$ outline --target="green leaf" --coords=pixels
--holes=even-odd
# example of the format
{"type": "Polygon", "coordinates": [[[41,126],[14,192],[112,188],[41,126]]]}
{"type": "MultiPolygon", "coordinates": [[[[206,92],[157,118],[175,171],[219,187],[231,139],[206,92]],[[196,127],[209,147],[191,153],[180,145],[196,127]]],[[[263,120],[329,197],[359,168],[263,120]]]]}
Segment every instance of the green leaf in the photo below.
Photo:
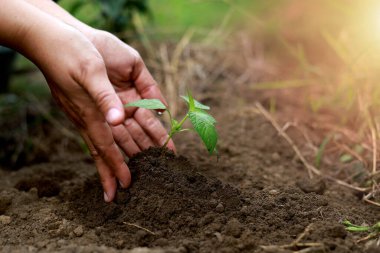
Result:
{"type": "Polygon", "coordinates": [[[126,104],[125,107],[138,107],[142,108],[155,110],[158,109],[166,110],[167,109],[166,107],[160,100],[156,99],[143,99],[141,100],[140,100],[126,104]]]}
{"type": "Polygon", "coordinates": [[[368,227],[358,227],[354,226],[356,227],[347,227],[346,229],[347,231],[356,232],[365,232],[370,230],[370,228],[368,227]]]}
{"type": "Polygon", "coordinates": [[[340,162],[344,163],[348,163],[348,162],[352,161],[353,157],[349,154],[343,154],[340,158],[340,162]]]}
{"type": "MultiPolygon", "coordinates": [[[[202,103],[199,102],[194,99],[192,100],[194,100],[194,104],[195,108],[205,110],[210,110],[210,107],[202,104],[202,103]]],[[[185,100],[188,104],[190,103],[189,98],[188,96],[181,96],[181,98],[185,100]]]]}
{"type": "Polygon", "coordinates": [[[195,102],[193,97],[192,96],[190,91],[188,90],[187,92],[188,96],[187,96],[189,101],[188,103],[189,107],[189,111],[194,111],[196,109],[195,106],[195,102]]]}
{"type": "Polygon", "coordinates": [[[378,231],[380,232],[380,222],[377,222],[372,228],[373,230],[378,231]]]}
{"type": "MultiPolygon", "coordinates": [[[[204,111],[199,109],[193,109],[195,110],[189,112],[188,114],[191,122],[195,130],[201,138],[210,154],[211,154],[215,151],[218,138],[217,132],[215,126],[216,120],[210,115],[204,111]]],[[[190,100],[191,102],[191,97],[190,100]]]]}
{"type": "Polygon", "coordinates": [[[343,226],[344,225],[346,226],[346,230],[354,232],[363,232],[368,231],[372,228],[367,226],[362,226],[356,225],[351,223],[351,222],[347,220],[343,222],[343,226]]]}

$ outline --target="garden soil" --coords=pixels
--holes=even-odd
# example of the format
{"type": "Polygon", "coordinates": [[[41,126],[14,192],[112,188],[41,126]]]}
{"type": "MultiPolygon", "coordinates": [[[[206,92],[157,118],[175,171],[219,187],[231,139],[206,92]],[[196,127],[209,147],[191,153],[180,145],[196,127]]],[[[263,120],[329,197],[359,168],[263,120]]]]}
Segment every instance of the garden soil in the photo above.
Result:
{"type": "Polygon", "coordinates": [[[374,242],[357,244],[356,240],[365,234],[355,235],[347,232],[341,223],[346,219],[358,224],[372,224],[380,219],[379,208],[363,203],[358,195],[350,190],[320,178],[309,179],[308,174],[287,143],[278,134],[271,124],[255,110],[252,101],[260,101],[260,97],[248,96],[249,92],[226,85],[217,83],[201,90],[194,89],[201,101],[211,106],[218,123],[219,139],[218,156],[210,156],[193,133],[187,133],[175,139],[178,149],[177,154],[158,148],[151,148],[130,159],[128,163],[133,175],[133,183],[128,190],[118,189],[115,201],[109,204],[103,203],[103,194],[93,161],[78,151],[66,157],[24,167],[16,171],[0,170],[0,248],[2,252],[144,252],[303,252],[379,252],[374,242]]]}

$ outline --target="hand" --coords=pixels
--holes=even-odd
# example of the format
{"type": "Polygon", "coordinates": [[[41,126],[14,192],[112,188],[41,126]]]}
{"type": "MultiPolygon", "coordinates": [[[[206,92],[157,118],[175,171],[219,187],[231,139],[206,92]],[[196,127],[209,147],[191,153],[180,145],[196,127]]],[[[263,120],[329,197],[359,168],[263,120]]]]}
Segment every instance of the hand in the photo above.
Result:
{"type": "Polygon", "coordinates": [[[130,173],[122,154],[114,140],[110,125],[117,125],[124,121],[125,115],[123,106],[107,76],[107,71],[103,59],[95,47],[83,34],[63,23],[59,22],[51,27],[45,26],[39,35],[32,35],[36,39],[27,44],[34,45],[30,56],[43,72],[50,86],[53,96],[80,131],[89,148],[99,173],[104,190],[104,201],[113,201],[117,185],[116,178],[124,188],[130,184],[131,178],[130,173]]]}
{"type": "MultiPolygon", "coordinates": [[[[54,97],[69,117],[79,129],[88,146],[96,164],[103,185],[105,202],[113,201],[116,190],[116,177],[124,188],[130,184],[130,172],[114,139],[125,152],[129,156],[152,145],[162,145],[168,134],[158,120],[150,111],[139,109],[124,111],[122,104],[142,98],[158,98],[165,102],[153,79],[136,51],[108,33],[94,30],[76,19],[51,1],[45,0],[5,1],[0,10],[0,41],[18,50],[38,65],[46,77],[54,97]],[[114,85],[109,81],[108,75],[114,85]],[[126,114],[128,119],[124,122],[126,114]]],[[[174,145],[171,141],[167,147],[174,149],[174,145]]]]}
{"type": "MultiPolygon", "coordinates": [[[[107,69],[108,76],[121,100],[123,104],[143,98],[154,98],[159,99],[165,104],[167,104],[156,83],[136,50],[121,41],[110,33],[98,30],[94,30],[89,37],[102,56],[107,69]]],[[[126,119],[124,124],[112,127],[113,134],[115,139],[118,144],[129,157],[151,146],[162,146],[168,138],[167,132],[160,122],[151,111],[144,109],[128,108],[126,111],[126,119]]],[[[168,144],[168,148],[175,150],[174,144],[171,140],[168,144]]]]}

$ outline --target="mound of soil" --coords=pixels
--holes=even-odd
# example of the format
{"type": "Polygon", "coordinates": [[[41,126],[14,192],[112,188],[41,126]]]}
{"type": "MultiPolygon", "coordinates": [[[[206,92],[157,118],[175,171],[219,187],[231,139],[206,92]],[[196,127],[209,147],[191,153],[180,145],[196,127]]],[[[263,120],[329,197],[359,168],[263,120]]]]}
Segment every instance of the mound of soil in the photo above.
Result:
{"type": "MultiPolygon", "coordinates": [[[[169,151],[157,148],[150,148],[130,160],[129,164],[133,177],[133,185],[127,190],[119,189],[114,203],[108,204],[101,201],[102,191],[98,178],[94,176],[86,180],[83,184],[72,189],[64,198],[68,209],[57,213],[78,224],[83,224],[86,230],[94,230],[99,242],[111,247],[115,245],[119,248],[150,247],[174,247],[184,252],[252,252],[256,250],[269,250],[259,246],[273,244],[291,244],[308,226],[308,232],[301,240],[319,243],[311,247],[327,252],[346,252],[358,250],[354,243],[347,239],[347,233],[343,227],[333,220],[335,212],[329,208],[328,200],[323,196],[313,193],[305,193],[299,189],[290,187],[278,190],[255,190],[242,193],[237,189],[214,178],[205,177],[184,157],[177,157],[169,151]],[[324,210],[324,215],[319,214],[324,210]]],[[[295,244],[287,247],[295,250],[300,248],[295,244]]]]}
{"type": "MultiPolygon", "coordinates": [[[[94,177],[86,181],[83,186],[76,188],[68,195],[70,203],[69,209],[75,212],[68,219],[73,219],[89,228],[103,227],[98,230],[100,240],[105,244],[111,246],[116,244],[120,247],[151,246],[164,246],[168,245],[185,246],[194,250],[199,248],[198,243],[204,241],[203,247],[215,248],[215,243],[220,244],[219,248],[227,245],[235,246],[240,242],[239,238],[248,236],[238,219],[242,219],[240,211],[243,206],[248,204],[237,189],[223,184],[218,179],[209,179],[198,173],[188,160],[183,157],[178,157],[164,149],[152,148],[139,154],[129,162],[133,177],[133,185],[127,190],[119,189],[114,203],[106,204],[99,200],[102,193],[98,178],[94,177]],[[224,240],[221,233],[226,234],[230,239],[224,240]]],[[[240,247],[252,249],[252,242],[247,240],[240,247]]]]}
{"type": "MultiPolygon", "coordinates": [[[[258,180],[249,187],[239,189],[212,176],[206,176],[200,172],[205,169],[195,166],[185,158],[159,148],[151,148],[133,157],[129,162],[134,184],[128,189],[118,189],[115,202],[107,204],[102,201],[103,192],[98,177],[94,175],[93,165],[85,161],[69,162],[55,165],[49,164],[29,168],[1,177],[2,185],[0,189],[0,245],[4,251],[17,251],[105,252],[113,252],[129,249],[133,252],[289,252],[305,249],[309,252],[365,252],[339,222],[346,218],[358,223],[364,213],[376,217],[376,210],[348,202],[340,203],[337,197],[330,191],[326,194],[325,182],[318,180],[286,185],[268,186],[258,180]],[[60,191],[47,194],[44,190],[54,184],[60,191]],[[141,247],[148,247],[143,251],[135,251],[141,247]]],[[[233,181],[239,180],[233,167],[229,167],[228,174],[234,175],[233,181]]],[[[227,170],[229,165],[214,164],[212,168],[220,166],[223,170],[227,170]]]]}
{"type": "Polygon", "coordinates": [[[137,155],[128,162],[133,176],[133,185],[127,190],[119,189],[115,201],[109,204],[103,203],[103,192],[93,164],[79,152],[65,153],[62,159],[49,159],[50,162],[24,167],[17,171],[0,170],[0,252],[125,252],[131,253],[194,252],[341,252],[377,252],[376,240],[369,246],[355,242],[366,235],[348,233],[341,224],[345,218],[356,224],[373,224],[380,219],[379,209],[364,203],[351,191],[320,179],[306,180],[307,173],[304,167],[296,158],[288,143],[282,139],[268,121],[252,110],[252,97],[243,96],[250,93],[227,83],[216,83],[202,90],[203,97],[201,101],[213,106],[213,114],[219,123],[219,160],[206,154],[201,142],[190,134],[176,137],[178,153],[185,154],[187,158],[154,147],[137,155]]]}

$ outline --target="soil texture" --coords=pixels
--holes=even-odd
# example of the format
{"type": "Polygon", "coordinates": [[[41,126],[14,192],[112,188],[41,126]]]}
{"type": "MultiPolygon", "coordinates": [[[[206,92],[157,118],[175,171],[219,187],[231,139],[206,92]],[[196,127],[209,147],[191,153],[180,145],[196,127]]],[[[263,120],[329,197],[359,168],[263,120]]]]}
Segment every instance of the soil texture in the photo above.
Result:
{"type": "MultiPolygon", "coordinates": [[[[380,252],[374,242],[357,244],[356,240],[366,234],[352,235],[341,225],[345,218],[356,224],[373,224],[380,220],[379,208],[364,203],[355,192],[319,178],[309,179],[307,171],[288,144],[265,118],[256,110],[252,101],[260,101],[264,106],[268,104],[268,98],[259,94],[253,94],[245,85],[233,86],[227,76],[220,76],[208,85],[191,87],[195,95],[201,102],[211,106],[211,111],[218,123],[219,141],[218,145],[219,157],[209,156],[201,141],[191,133],[176,136],[175,141],[179,155],[157,148],[151,148],[130,159],[128,164],[133,176],[133,183],[128,190],[119,189],[115,201],[109,204],[103,203],[103,193],[94,165],[91,160],[80,152],[80,148],[66,149],[64,155],[56,156],[58,148],[48,152],[49,158],[35,163],[24,165],[18,171],[12,171],[13,164],[2,163],[4,170],[0,170],[0,252],[127,252],[131,253],[194,252],[306,252],[310,253],[325,252],[343,253],[358,252],[380,252]],[[49,159],[55,155],[58,159],[49,159]]],[[[296,131],[287,131],[299,144],[303,137],[296,131]]],[[[66,136],[54,136],[55,140],[64,140],[66,136]]],[[[44,149],[49,150],[49,144],[44,149]]]]}
{"type": "Polygon", "coordinates": [[[0,243],[4,251],[56,251],[71,252],[75,247],[75,252],[131,250],[145,249],[149,252],[219,252],[290,252],[306,248],[312,252],[362,252],[363,248],[354,243],[354,239],[340,223],[345,218],[355,221],[359,221],[363,213],[370,211],[374,217],[377,211],[359,204],[355,210],[350,202],[345,206],[330,196],[323,195],[321,181],[304,181],[291,185],[275,187],[265,187],[261,182],[243,190],[210,176],[205,176],[187,159],[160,148],[151,148],[130,159],[129,164],[133,177],[133,184],[128,190],[119,189],[114,203],[107,204],[102,201],[102,190],[98,178],[91,169],[92,165],[86,162],[61,164],[58,169],[49,170],[48,164],[28,168],[8,176],[10,185],[1,190],[0,201],[1,220],[0,243]]]}

